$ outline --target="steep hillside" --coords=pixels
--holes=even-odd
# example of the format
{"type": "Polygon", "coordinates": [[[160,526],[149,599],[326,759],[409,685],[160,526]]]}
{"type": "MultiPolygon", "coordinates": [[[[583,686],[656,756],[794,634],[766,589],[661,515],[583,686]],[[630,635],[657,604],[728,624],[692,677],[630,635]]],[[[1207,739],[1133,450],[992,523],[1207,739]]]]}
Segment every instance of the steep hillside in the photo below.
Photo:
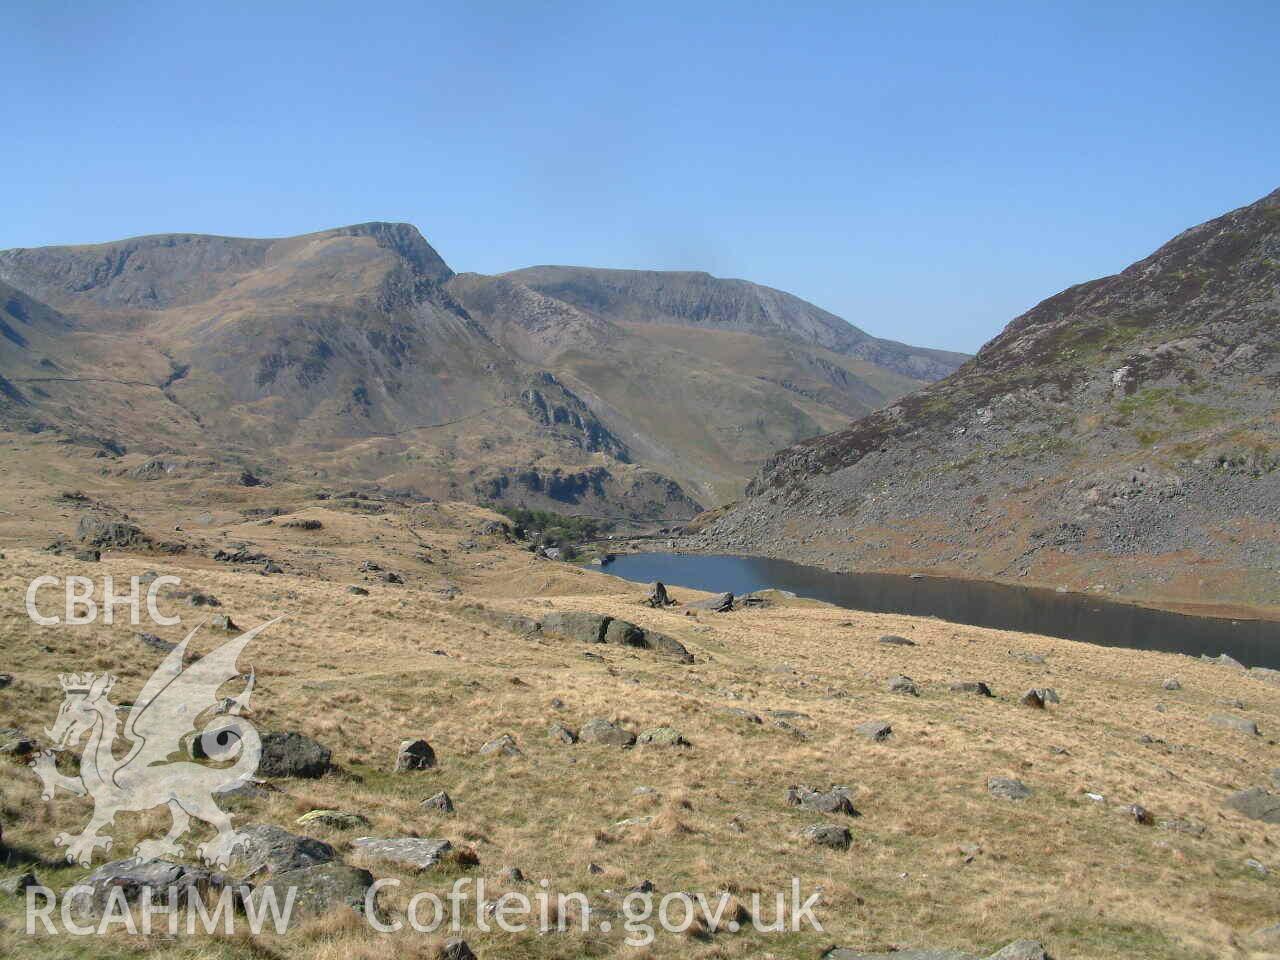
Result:
{"type": "Polygon", "coordinates": [[[155,456],[183,455],[222,471],[248,467],[257,475],[374,482],[435,496],[495,496],[524,505],[658,519],[689,516],[699,508],[675,483],[633,464],[626,448],[565,385],[512,355],[475,322],[442,285],[454,274],[413,226],[372,223],[276,241],[181,235],[149,237],[101,245],[0,251],[0,275],[11,287],[19,319],[5,319],[16,351],[5,351],[0,372],[6,379],[3,413],[7,425],[55,431],[134,457],[118,469],[145,469],[155,456]]]}
{"type": "Polygon", "coordinates": [[[285,239],[249,239],[177,234],[90,245],[0,251],[0,283],[4,284],[0,400],[4,426],[56,431],[112,455],[127,451],[144,459],[181,454],[232,472],[369,482],[437,497],[463,497],[631,519],[677,520],[738,497],[747,479],[774,450],[842,426],[920,386],[946,355],[881,343],[798,298],[737,281],[688,282],[684,301],[653,311],[639,295],[629,306],[597,311],[507,277],[457,276],[415,228],[406,224],[368,223],[285,239]],[[672,319],[678,311],[706,320],[690,325],[672,319]]]}
{"type": "MultiPolygon", "coordinates": [[[[495,339],[519,359],[548,368],[577,392],[616,435],[625,437],[639,459],[674,477],[708,506],[738,497],[748,476],[776,449],[839,427],[917,388],[923,381],[850,354],[833,351],[783,327],[758,329],[678,324],[640,309],[609,310],[611,317],[534,289],[516,280],[520,273],[492,278],[465,273],[449,281],[446,288],[495,339]]],[[[817,314],[824,313],[794,298],[787,299],[817,314]]],[[[843,321],[831,317],[835,324],[852,331],[843,321]]]]}
{"type": "Polygon", "coordinates": [[[742,280],[717,278],[702,272],[618,270],[557,266],[535,266],[504,275],[539,292],[611,320],[741,331],[812,344],[843,355],[863,358],[887,370],[919,380],[935,380],[955,370],[967,357],[946,351],[918,348],[875,338],[833,314],[788,293],[742,280]]]}
{"type": "Polygon", "coordinates": [[[899,568],[1030,580],[1142,597],[1280,604],[1280,341],[1280,192],[1186,232],[1122,273],[1068,289],[1019,317],[957,373],[841,431],[777,453],[748,488],[749,498],[709,525],[696,542],[708,548],[758,551],[843,568],[899,568]]]}

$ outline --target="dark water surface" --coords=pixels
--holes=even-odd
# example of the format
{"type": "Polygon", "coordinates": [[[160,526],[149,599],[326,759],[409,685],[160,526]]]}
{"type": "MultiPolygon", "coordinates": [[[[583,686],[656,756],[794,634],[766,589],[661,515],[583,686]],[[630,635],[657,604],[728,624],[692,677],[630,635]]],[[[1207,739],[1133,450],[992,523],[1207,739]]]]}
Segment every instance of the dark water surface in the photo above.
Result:
{"type": "Polygon", "coordinates": [[[1225,652],[1248,666],[1280,667],[1280,621],[1202,617],[1101,599],[1089,595],[989,582],[875,573],[841,574],[781,560],[740,556],[643,553],[618,556],[604,571],[635,582],[663,581],[666,585],[716,592],[732,591],[735,595],[771,587],[856,610],[936,617],[961,624],[1027,632],[1110,646],[1212,656],[1225,652]]]}

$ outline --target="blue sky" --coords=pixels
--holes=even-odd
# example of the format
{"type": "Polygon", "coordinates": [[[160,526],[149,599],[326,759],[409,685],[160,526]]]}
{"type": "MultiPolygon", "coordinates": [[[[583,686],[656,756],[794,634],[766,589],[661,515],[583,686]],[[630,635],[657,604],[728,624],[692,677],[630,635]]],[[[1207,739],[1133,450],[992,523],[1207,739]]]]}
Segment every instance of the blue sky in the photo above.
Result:
{"type": "Polygon", "coordinates": [[[1280,187],[1280,6],[1273,2],[985,4],[509,3],[305,4],[40,3],[0,0],[4,141],[0,148],[0,247],[99,241],[160,231],[282,236],[375,218],[413,221],[455,269],[494,272],[540,263],[712,271],[790,290],[879,335],[927,345],[974,350],[1012,317],[1067,285],[1118,270],[1187,227],[1280,187]]]}

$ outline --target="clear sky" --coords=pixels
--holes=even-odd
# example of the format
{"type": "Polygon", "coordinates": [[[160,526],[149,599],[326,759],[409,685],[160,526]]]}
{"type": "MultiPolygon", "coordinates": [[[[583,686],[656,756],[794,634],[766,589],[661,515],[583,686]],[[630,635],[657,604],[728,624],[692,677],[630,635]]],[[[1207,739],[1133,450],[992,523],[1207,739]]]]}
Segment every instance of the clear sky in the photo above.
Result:
{"type": "Polygon", "coordinates": [[[1012,317],[1067,285],[1118,270],[1185,228],[1280,187],[1280,3],[1263,2],[891,3],[529,3],[205,4],[0,1],[0,199],[0,247],[106,240],[161,231],[283,236],[377,218],[416,223],[456,271],[495,272],[540,263],[709,271],[777,286],[826,307],[871,332],[924,345],[974,350],[1012,317]]]}

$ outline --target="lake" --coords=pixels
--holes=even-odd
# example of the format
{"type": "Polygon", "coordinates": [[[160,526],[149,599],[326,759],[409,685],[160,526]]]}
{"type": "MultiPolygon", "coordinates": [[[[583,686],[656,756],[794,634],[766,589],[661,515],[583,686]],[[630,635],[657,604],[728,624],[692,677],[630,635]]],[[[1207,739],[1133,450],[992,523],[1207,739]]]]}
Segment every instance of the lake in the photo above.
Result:
{"type": "Polygon", "coordinates": [[[991,582],[877,573],[842,574],[782,560],[743,556],[658,553],[620,554],[604,571],[641,584],[661,580],[664,584],[714,592],[730,591],[737,595],[771,587],[854,610],[936,617],[956,623],[1039,634],[1109,646],[1214,656],[1225,652],[1246,665],[1280,668],[1280,621],[1203,617],[1098,598],[1090,595],[991,582]]]}

